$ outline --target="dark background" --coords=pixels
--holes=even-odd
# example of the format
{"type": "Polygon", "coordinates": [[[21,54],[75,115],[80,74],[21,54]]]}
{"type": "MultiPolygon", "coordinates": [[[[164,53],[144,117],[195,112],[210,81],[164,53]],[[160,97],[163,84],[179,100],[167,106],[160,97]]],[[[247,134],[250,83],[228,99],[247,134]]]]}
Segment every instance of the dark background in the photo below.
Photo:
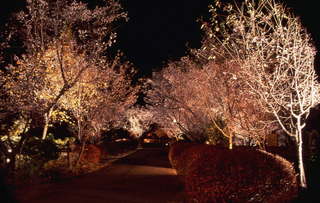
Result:
{"type": "MultiPolygon", "coordinates": [[[[128,60],[133,63],[135,67],[139,69],[138,77],[147,76],[151,75],[152,69],[161,68],[163,64],[170,59],[177,60],[186,54],[188,50],[186,43],[192,48],[199,48],[201,40],[202,32],[200,29],[200,23],[196,22],[202,15],[205,19],[209,19],[208,5],[214,3],[214,0],[119,0],[125,11],[128,11],[129,22],[123,24],[117,29],[118,36],[117,41],[110,51],[114,54],[118,49],[122,51],[128,60]]],[[[286,0],[285,3],[288,7],[292,7],[295,14],[300,16],[304,24],[313,37],[317,47],[320,49],[320,0],[286,0]]],[[[0,0],[0,22],[2,26],[5,23],[11,12],[21,10],[25,4],[25,0],[0,0]]],[[[83,0],[91,5],[99,4],[103,0],[83,0]]],[[[320,63],[315,64],[319,67],[320,63]]]]}

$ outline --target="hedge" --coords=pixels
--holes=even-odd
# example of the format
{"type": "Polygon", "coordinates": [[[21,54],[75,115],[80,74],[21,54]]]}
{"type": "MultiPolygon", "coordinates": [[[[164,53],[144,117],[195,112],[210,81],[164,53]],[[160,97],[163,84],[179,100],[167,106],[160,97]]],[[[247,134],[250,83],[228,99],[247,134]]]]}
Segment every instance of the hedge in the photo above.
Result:
{"type": "Polygon", "coordinates": [[[193,143],[178,143],[180,144],[173,145],[170,150],[169,155],[169,159],[171,164],[176,171],[179,176],[181,181],[185,183],[188,173],[192,165],[197,159],[201,158],[207,154],[209,153],[213,153],[214,154],[216,150],[227,150],[227,149],[221,146],[217,146],[213,147],[209,145],[205,145],[193,143]]]}
{"type": "Polygon", "coordinates": [[[172,166],[172,167],[176,169],[176,166],[178,163],[180,155],[187,149],[193,146],[197,146],[199,144],[194,143],[178,142],[176,143],[170,147],[169,154],[169,160],[172,166]]]}
{"type": "Polygon", "coordinates": [[[206,148],[206,155],[201,158],[196,160],[192,165],[187,176],[186,185],[187,192],[190,202],[266,202],[270,203],[281,202],[289,202],[297,193],[297,184],[296,175],[292,164],[281,157],[250,148],[236,148],[232,150],[224,149],[220,149],[211,145],[212,150],[206,148]]]}

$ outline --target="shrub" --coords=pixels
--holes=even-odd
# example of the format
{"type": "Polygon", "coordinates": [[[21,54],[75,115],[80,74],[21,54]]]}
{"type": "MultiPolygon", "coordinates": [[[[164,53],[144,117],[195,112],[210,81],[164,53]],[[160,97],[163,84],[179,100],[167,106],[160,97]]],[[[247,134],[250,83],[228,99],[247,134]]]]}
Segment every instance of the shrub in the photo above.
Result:
{"type": "Polygon", "coordinates": [[[26,177],[37,176],[40,171],[40,170],[48,161],[53,160],[59,158],[59,149],[56,145],[54,141],[52,139],[48,139],[42,140],[35,137],[32,137],[28,142],[25,147],[22,151],[22,155],[21,160],[16,161],[19,165],[19,177],[26,178],[26,177]]]}
{"type": "Polygon", "coordinates": [[[170,148],[169,155],[169,160],[173,168],[177,171],[178,175],[185,177],[194,161],[208,153],[209,150],[212,154],[213,152],[218,149],[220,150],[227,149],[223,147],[218,145],[215,146],[211,145],[206,145],[194,143],[189,143],[181,142],[174,145],[170,148]]]}
{"type": "Polygon", "coordinates": [[[40,159],[44,161],[48,161],[53,159],[57,159],[59,156],[59,149],[53,139],[46,139],[44,140],[36,138],[31,138],[28,142],[23,150],[23,155],[33,158],[40,159]]]}
{"type": "Polygon", "coordinates": [[[264,152],[252,149],[236,148],[232,150],[219,150],[207,150],[207,154],[200,159],[197,159],[191,167],[186,180],[186,188],[189,199],[198,202],[284,202],[288,202],[297,194],[297,183],[295,171],[291,163],[280,157],[264,152]]]}
{"type": "Polygon", "coordinates": [[[227,150],[227,149],[221,146],[204,145],[196,144],[189,144],[179,155],[176,159],[177,160],[174,167],[177,173],[180,177],[180,179],[184,184],[185,182],[188,174],[191,167],[194,163],[196,161],[204,156],[209,153],[215,154],[216,149],[217,150],[223,150],[223,149],[227,150]]]}
{"type": "Polygon", "coordinates": [[[177,165],[179,158],[179,157],[183,152],[183,151],[192,146],[198,145],[195,143],[178,142],[176,143],[170,147],[169,154],[169,160],[173,168],[176,169],[176,165],[177,165]]]}
{"type": "Polygon", "coordinates": [[[106,158],[109,154],[108,147],[107,148],[107,144],[106,142],[102,142],[93,146],[97,147],[100,151],[100,159],[102,159],[106,158]]]}
{"type": "Polygon", "coordinates": [[[192,145],[183,150],[185,151],[183,151],[176,159],[177,160],[174,167],[182,182],[185,182],[185,180],[189,171],[190,167],[196,159],[201,157],[204,153],[205,151],[203,147],[199,147],[205,145],[192,145]]]}
{"type": "Polygon", "coordinates": [[[88,145],[85,149],[84,153],[82,157],[81,162],[82,164],[91,163],[98,163],[100,158],[100,150],[96,147],[92,145],[88,145]]]}

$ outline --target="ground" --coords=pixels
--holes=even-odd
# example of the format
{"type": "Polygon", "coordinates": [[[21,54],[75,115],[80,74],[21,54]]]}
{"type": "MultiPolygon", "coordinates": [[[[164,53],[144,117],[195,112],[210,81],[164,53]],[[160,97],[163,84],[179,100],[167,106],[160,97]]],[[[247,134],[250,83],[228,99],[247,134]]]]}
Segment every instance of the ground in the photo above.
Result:
{"type": "Polygon", "coordinates": [[[58,183],[53,183],[39,184],[37,188],[27,188],[21,189],[15,193],[15,198],[17,202],[26,203],[30,202],[35,203],[40,202],[44,202],[48,203],[53,202],[90,202],[93,200],[97,202],[111,203],[115,202],[132,203],[147,202],[154,203],[161,202],[176,203],[184,201],[184,193],[175,171],[172,169],[168,159],[168,148],[143,148],[123,158],[116,160],[102,168],[97,172],[81,176],[71,180],[58,183]]]}

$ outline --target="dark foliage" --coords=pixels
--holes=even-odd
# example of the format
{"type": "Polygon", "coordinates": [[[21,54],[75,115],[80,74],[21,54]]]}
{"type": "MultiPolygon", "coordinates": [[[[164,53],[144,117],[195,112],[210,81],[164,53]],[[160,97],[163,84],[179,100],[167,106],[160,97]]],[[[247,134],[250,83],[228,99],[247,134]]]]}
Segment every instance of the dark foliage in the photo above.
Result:
{"type": "Polygon", "coordinates": [[[66,138],[74,137],[74,136],[70,130],[70,127],[68,123],[64,122],[62,123],[55,123],[52,128],[50,128],[48,132],[53,134],[54,139],[62,139],[62,140],[66,138]]]}
{"type": "Polygon", "coordinates": [[[138,146],[138,141],[133,139],[132,139],[129,141],[115,142],[115,144],[117,148],[116,153],[121,153],[127,151],[136,149],[138,146]]]}
{"type": "Polygon", "coordinates": [[[44,165],[46,163],[51,160],[53,160],[59,158],[59,154],[60,152],[54,141],[51,139],[42,140],[35,137],[32,137],[28,142],[25,147],[21,150],[22,154],[22,156],[18,161],[19,176],[25,177],[36,176],[40,170],[44,165]]]}
{"type": "Polygon", "coordinates": [[[125,151],[134,150],[138,147],[138,143],[139,144],[137,140],[132,139],[129,141],[123,141],[119,142],[111,141],[106,141],[102,142],[94,146],[98,147],[101,153],[101,157],[103,158],[109,155],[117,155],[117,154],[125,152],[125,151]]]}
{"type": "Polygon", "coordinates": [[[55,142],[51,139],[47,139],[43,140],[35,138],[29,140],[26,146],[23,150],[23,155],[25,155],[34,159],[46,161],[54,159],[57,159],[59,156],[59,149],[56,145],[55,142]]]}

